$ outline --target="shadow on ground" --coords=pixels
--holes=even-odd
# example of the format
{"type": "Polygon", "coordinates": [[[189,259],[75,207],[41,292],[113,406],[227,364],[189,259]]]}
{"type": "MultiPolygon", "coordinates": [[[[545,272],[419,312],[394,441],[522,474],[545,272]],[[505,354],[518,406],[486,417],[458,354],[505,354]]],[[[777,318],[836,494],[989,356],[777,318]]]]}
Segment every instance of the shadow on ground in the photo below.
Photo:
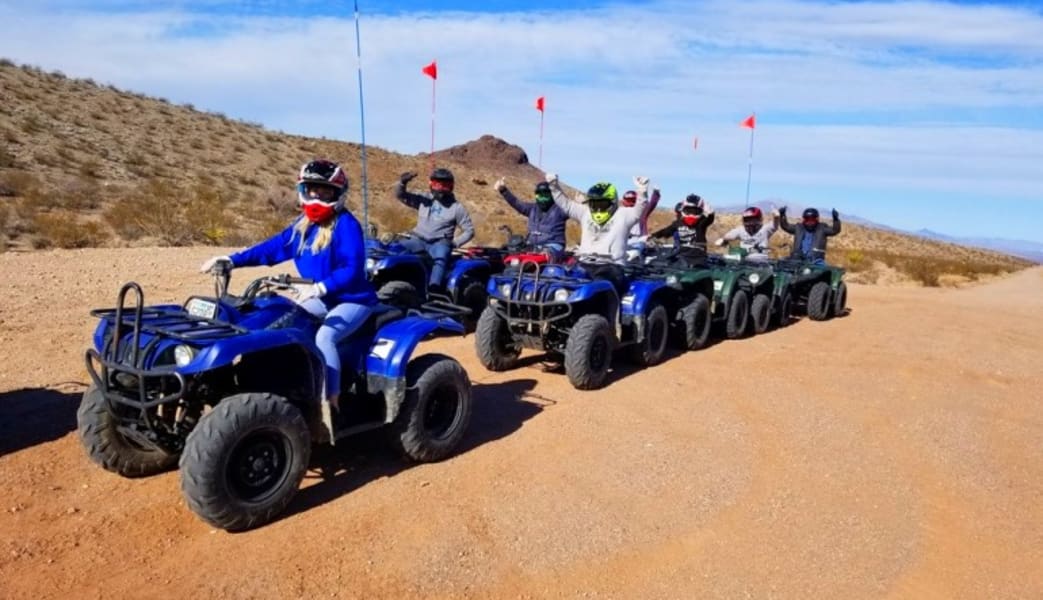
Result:
{"type": "Polygon", "coordinates": [[[76,413],[84,388],[83,384],[75,383],[57,384],[52,388],[26,388],[0,393],[0,456],[26,449],[36,445],[58,439],[75,430],[77,426],[76,413]]]}
{"type": "MultiPolygon", "coordinates": [[[[393,476],[410,468],[415,464],[397,455],[387,442],[384,431],[379,430],[341,440],[336,447],[316,447],[305,483],[317,478],[319,482],[303,488],[280,519],[315,508],[349,493],[377,479],[393,476]]],[[[528,393],[537,385],[534,379],[516,379],[510,381],[488,384],[474,384],[472,389],[473,401],[471,422],[467,433],[453,456],[474,450],[485,444],[509,435],[521,427],[524,422],[542,411],[544,406],[553,401],[536,396],[529,398],[528,393]]]]}

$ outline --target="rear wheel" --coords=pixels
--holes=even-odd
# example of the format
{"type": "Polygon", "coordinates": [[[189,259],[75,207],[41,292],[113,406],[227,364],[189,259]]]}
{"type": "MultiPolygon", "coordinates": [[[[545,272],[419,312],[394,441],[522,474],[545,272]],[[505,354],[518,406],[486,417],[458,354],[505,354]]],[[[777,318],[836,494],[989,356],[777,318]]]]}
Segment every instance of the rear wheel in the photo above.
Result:
{"type": "Polygon", "coordinates": [[[521,350],[520,345],[515,342],[509,330],[507,321],[499,315],[490,307],[486,307],[479,318],[475,332],[475,340],[476,352],[480,361],[485,368],[494,371],[504,371],[515,367],[521,350]]]}
{"type": "Polygon", "coordinates": [[[119,419],[110,411],[108,403],[99,389],[93,384],[85,391],[77,412],[78,431],[81,441],[91,460],[105,469],[126,477],[140,477],[152,475],[168,470],[177,464],[179,456],[139,444],[119,431],[119,419]]]}
{"type": "Polygon", "coordinates": [[[658,303],[653,305],[646,319],[644,335],[641,341],[629,347],[631,361],[639,365],[646,366],[655,365],[662,361],[667,346],[669,326],[668,314],[664,306],[658,303]]]}
{"type": "Polygon", "coordinates": [[[206,522],[229,531],[245,530],[265,524],[285,509],[297,492],[310,458],[311,440],[307,424],[300,411],[282,397],[268,393],[243,393],[225,398],[210,412],[206,414],[188,437],[180,463],[182,491],[189,507],[206,522]]]}
{"type": "Polygon", "coordinates": [[[460,442],[470,422],[472,400],[470,380],[465,370],[454,358],[439,354],[427,354],[412,360],[407,367],[407,388],[405,398],[389,430],[391,441],[406,457],[419,462],[438,461],[448,456],[460,442]]]}
{"type": "Polygon", "coordinates": [[[809,293],[807,303],[807,313],[811,320],[822,321],[829,318],[831,309],[830,296],[830,285],[822,280],[814,284],[809,293]]]}
{"type": "Polygon", "coordinates": [[[752,329],[754,334],[761,334],[767,331],[770,323],[771,311],[771,297],[766,294],[755,294],[750,311],[752,329]]]}
{"type": "Polygon", "coordinates": [[[847,286],[845,282],[840,282],[837,287],[834,293],[833,305],[832,308],[834,316],[844,316],[846,309],[847,286]]]}
{"type": "Polygon", "coordinates": [[[726,337],[729,339],[736,339],[742,336],[746,329],[749,313],[749,302],[747,293],[743,290],[737,290],[733,295],[729,306],[726,325],[726,337]]]}
{"type": "Polygon", "coordinates": [[[587,390],[599,388],[604,385],[611,363],[614,341],[614,335],[608,320],[598,314],[588,314],[580,318],[572,327],[566,343],[564,358],[566,373],[571,384],[577,389],[587,390]]]}
{"type": "Polygon", "coordinates": [[[709,340],[711,328],[710,303],[706,296],[699,294],[689,303],[681,308],[676,324],[678,329],[681,346],[688,350],[697,350],[705,347],[709,340]]]}

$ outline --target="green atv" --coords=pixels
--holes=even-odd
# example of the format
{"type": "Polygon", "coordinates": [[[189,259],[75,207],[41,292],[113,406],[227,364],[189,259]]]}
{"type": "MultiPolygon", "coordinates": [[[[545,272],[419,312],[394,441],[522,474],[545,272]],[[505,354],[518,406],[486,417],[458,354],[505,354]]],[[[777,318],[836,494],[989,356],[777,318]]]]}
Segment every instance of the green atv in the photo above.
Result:
{"type": "Polygon", "coordinates": [[[739,247],[731,247],[726,255],[709,255],[708,262],[713,268],[714,292],[712,315],[714,321],[723,323],[725,338],[734,339],[750,334],[764,333],[774,324],[783,326],[787,322],[790,309],[787,302],[789,295],[788,280],[777,281],[771,263],[746,261],[747,249],[739,247]]]}
{"type": "Polygon", "coordinates": [[[644,266],[647,276],[655,275],[664,278],[666,285],[676,292],[669,307],[673,315],[670,324],[672,341],[677,348],[685,350],[696,350],[704,348],[709,343],[712,320],[711,308],[714,296],[714,271],[704,258],[700,260],[681,256],[676,250],[663,248],[646,258],[644,266]]]}
{"type": "Polygon", "coordinates": [[[772,262],[777,278],[787,280],[790,292],[787,300],[792,306],[794,314],[805,314],[813,320],[820,321],[846,314],[847,286],[843,280],[845,269],[822,263],[817,264],[810,261],[795,259],[779,259],[772,262]]]}

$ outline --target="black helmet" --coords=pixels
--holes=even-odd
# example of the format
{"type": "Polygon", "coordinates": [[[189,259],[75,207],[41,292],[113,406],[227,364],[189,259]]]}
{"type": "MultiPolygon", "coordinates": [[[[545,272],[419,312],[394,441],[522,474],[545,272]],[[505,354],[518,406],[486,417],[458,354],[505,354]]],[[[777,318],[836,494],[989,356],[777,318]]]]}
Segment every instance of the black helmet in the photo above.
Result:
{"type": "Polygon", "coordinates": [[[550,184],[545,181],[540,181],[542,182],[537,183],[535,187],[534,192],[536,196],[549,196],[552,194],[550,184]]]}
{"type": "Polygon", "coordinates": [[[814,208],[808,208],[803,211],[802,216],[802,220],[804,225],[808,227],[812,227],[816,226],[819,222],[820,215],[818,210],[814,208]]]}
{"type": "Polygon", "coordinates": [[[335,203],[341,200],[348,190],[349,182],[346,175],[337,163],[322,158],[303,164],[298,174],[297,187],[299,201],[303,203],[309,200],[307,190],[308,186],[317,185],[334,189],[334,194],[329,203],[335,203]]]}
{"type": "Polygon", "coordinates": [[[454,187],[454,178],[452,173],[448,169],[442,168],[437,168],[432,171],[429,179],[430,191],[433,198],[443,203],[451,199],[454,187]]]}

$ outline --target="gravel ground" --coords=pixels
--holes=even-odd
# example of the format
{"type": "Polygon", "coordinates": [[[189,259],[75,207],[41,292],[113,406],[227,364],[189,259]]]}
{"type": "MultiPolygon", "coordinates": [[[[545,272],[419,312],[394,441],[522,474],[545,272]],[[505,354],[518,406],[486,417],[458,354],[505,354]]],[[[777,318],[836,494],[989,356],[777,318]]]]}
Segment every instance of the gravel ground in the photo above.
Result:
{"type": "Polygon", "coordinates": [[[75,434],[75,411],[86,380],[81,357],[94,325],[86,311],[113,303],[119,284],[132,277],[143,284],[149,302],[176,301],[211,285],[195,270],[213,248],[0,253],[0,272],[6,282],[0,309],[0,598],[206,597],[723,598],[1043,598],[1043,369],[1043,269],[1033,269],[979,287],[951,290],[851,286],[849,316],[820,324],[804,320],[779,331],[678,356],[644,372],[622,368],[608,388],[593,393],[573,391],[562,374],[544,372],[538,363],[505,373],[488,373],[475,361],[472,337],[428,342],[421,350],[447,352],[464,362],[476,387],[474,422],[460,454],[442,463],[414,466],[402,462],[374,435],[320,454],[304,486],[285,518],[251,533],[231,534],[213,530],[195,517],[181,501],[177,472],[140,480],[121,479],[90,464],[75,434]]]}

